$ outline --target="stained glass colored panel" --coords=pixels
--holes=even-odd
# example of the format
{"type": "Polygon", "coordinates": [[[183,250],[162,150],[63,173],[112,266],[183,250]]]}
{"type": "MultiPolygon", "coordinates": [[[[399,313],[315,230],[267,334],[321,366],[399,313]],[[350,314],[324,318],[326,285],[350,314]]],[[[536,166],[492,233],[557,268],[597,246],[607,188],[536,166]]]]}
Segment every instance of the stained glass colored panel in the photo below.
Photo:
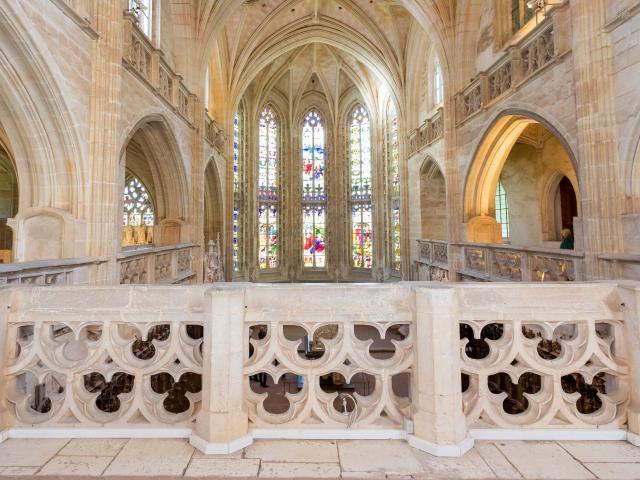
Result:
{"type": "Polygon", "coordinates": [[[150,226],[154,225],[155,216],[152,202],[148,191],[138,178],[134,177],[125,185],[124,192],[123,221],[123,226],[138,226],[143,225],[150,226]]]}
{"type": "Polygon", "coordinates": [[[259,120],[258,171],[258,203],[259,269],[274,269],[278,267],[279,234],[278,227],[279,200],[278,195],[279,157],[278,138],[279,130],[275,113],[267,106],[262,112],[259,120]]]}
{"type": "Polygon", "coordinates": [[[393,269],[398,271],[401,270],[401,239],[400,208],[396,206],[392,208],[392,240],[393,258],[392,265],[393,269]]]}
{"type": "Polygon", "coordinates": [[[326,265],[326,236],[325,205],[307,205],[303,207],[303,265],[307,268],[324,268],[326,265]]]}
{"type": "Polygon", "coordinates": [[[372,244],[372,208],[370,203],[368,204],[356,204],[352,205],[352,252],[353,266],[357,268],[372,268],[372,259],[373,255],[372,244]]]}

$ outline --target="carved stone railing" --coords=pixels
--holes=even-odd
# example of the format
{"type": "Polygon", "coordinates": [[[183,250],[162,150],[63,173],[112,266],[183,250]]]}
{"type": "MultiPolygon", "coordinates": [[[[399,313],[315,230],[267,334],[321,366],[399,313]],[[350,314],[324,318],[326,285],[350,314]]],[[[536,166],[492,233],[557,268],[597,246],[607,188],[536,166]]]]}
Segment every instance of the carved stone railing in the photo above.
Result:
{"type": "Polygon", "coordinates": [[[120,284],[175,284],[194,283],[196,279],[196,271],[194,267],[194,259],[196,251],[199,247],[193,244],[182,244],[173,246],[151,247],[134,248],[123,252],[118,259],[120,284]]]}
{"type": "MultiPolygon", "coordinates": [[[[525,289],[504,285],[493,290],[483,288],[479,290],[463,289],[458,292],[465,307],[460,316],[460,325],[463,401],[468,427],[481,423],[483,428],[619,428],[626,423],[626,409],[629,399],[629,371],[627,345],[621,340],[625,334],[624,314],[621,308],[610,309],[605,306],[607,290],[597,292],[583,286],[559,290],[554,296],[548,288],[543,302],[537,304],[542,298],[523,295],[525,289]],[[491,290],[491,302],[484,301],[487,292],[491,290]]],[[[609,294],[615,295],[613,287],[609,294]]]]}
{"type": "MultiPolygon", "coordinates": [[[[400,377],[406,377],[414,361],[410,291],[405,289],[369,288],[364,290],[348,286],[330,287],[294,286],[282,290],[280,295],[265,295],[259,290],[247,288],[245,319],[247,342],[251,344],[250,354],[244,366],[245,384],[249,406],[249,420],[253,426],[265,428],[300,428],[312,421],[317,427],[384,428],[400,428],[409,415],[408,389],[402,397],[394,393],[393,382],[401,382],[400,377]],[[263,373],[278,386],[278,391],[267,391],[251,379],[263,373]],[[273,412],[267,405],[279,402],[289,406],[273,412]],[[323,387],[326,376],[331,378],[331,387],[323,387]]],[[[404,382],[408,388],[409,379],[405,378],[404,382]]]]}
{"type": "Polygon", "coordinates": [[[27,262],[0,264],[0,285],[29,285],[38,286],[61,285],[78,285],[91,283],[91,269],[107,261],[103,258],[89,258],[45,260],[27,262]]]}
{"type": "Polygon", "coordinates": [[[608,278],[620,278],[629,280],[640,281],[640,254],[622,254],[604,254],[599,256],[599,259],[605,262],[609,269],[608,278]]]}
{"type": "Polygon", "coordinates": [[[455,272],[462,280],[515,282],[530,281],[538,282],[561,281],[579,281],[584,279],[584,253],[578,251],[531,247],[520,247],[503,244],[463,243],[428,240],[418,240],[419,252],[418,258],[414,262],[414,280],[456,280],[450,274],[450,268],[456,268],[455,272]],[[437,255],[437,252],[447,252],[446,256],[442,254],[437,255]],[[457,257],[451,261],[451,255],[457,257]]]}
{"type": "Polygon", "coordinates": [[[485,110],[505,95],[517,89],[545,67],[554,63],[558,52],[555,45],[553,17],[549,17],[516,45],[515,45],[490,68],[486,72],[481,72],[472,80],[470,84],[455,95],[456,125],[461,124],[479,112],[485,110]]]}
{"type": "Polygon", "coordinates": [[[525,281],[579,281],[584,279],[583,268],[584,253],[578,251],[528,247],[518,247],[507,245],[468,243],[455,243],[460,248],[461,256],[461,268],[458,273],[465,279],[473,279],[489,281],[510,281],[514,282],[525,281]]]}
{"type": "Polygon", "coordinates": [[[226,145],[228,139],[226,134],[222,128],[220,128],[216,121],[210,117],[208,113],[205,110],[205,139],[213,148],[217,149],[220,153],[224,154],[226,145]]]}
{"type": "Polygon", "coordinates": [[[433,240],[418,240],[419,254],[419,260],[415,262],[414,280],[437,281],[449,281],[449,247],[448,242],[433,240]]]}
{"type": "Polygon", "coordinates": [[[141,429],[151,427],[190,427],[200,407],[202,384],[202,293],[193,287],[137,288],[100,287],[86,288],[69,287],[65,289],[15,289],[11,294],[11,301],[20,303],[19,307],[6,316],[5,330],[7,351],[4,359],[3,406],[7,409],[4,428],[61,427],[116,427],[141,429]]]}
{"type": "Polygon", "coordinates": [[[419,150],[432,144],[443,136],[444,127],[443,124],[443,109],[439,108],[433,116],[425,121],[420,127],[414,130],[408,135],[409,141],[409,154],[411,155],[419,151],[419,150]]]}
{"type": "Polygon", "coordinates": [[[195,106],[197,102],[197,97],[187,89],[180,75],[173,71],[163,57],[164,53],[159,49],[154,47],[147,36],[137,27],[136,18],[131,12],[124,12],[124,47],[123,62],[126,67],[137,75],[157,96],[168,104],[174,112],[186,120],[189,125],[193,127],[195,123],[195,106]]]}
{"type": "Polygon", "coordinates": [[[250,444],[253,438],[406,438],[411,445],[438,455],[460,455],[473,446],[473,439],[533,438],[562,439],[585,432],[581,438],[638,438],[637,377],[629,373],[639,368],[638,335],[640,284],[603,282],[544,285],[526,284],[432,284],[419,281],[380,285],[256,284],[223,283],[212,286],[10,287],[0,290],[0,369],[3,373],[0,382],[0,432],[4,438],[44,435],[55,438],[153,436],[190,437],[191,443],[206,453],[228,453],[250,444]]]}

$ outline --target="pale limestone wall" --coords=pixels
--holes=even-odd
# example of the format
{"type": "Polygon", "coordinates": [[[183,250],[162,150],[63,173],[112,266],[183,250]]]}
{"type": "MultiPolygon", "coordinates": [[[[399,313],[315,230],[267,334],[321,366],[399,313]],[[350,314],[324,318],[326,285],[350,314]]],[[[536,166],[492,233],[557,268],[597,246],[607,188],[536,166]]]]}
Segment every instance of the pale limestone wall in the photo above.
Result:
{"type": "Polygon", "coordinates": [[[412,259],[418,257],[418,245],[416,240],[423,238],[422,210],[421,205],[421,171],[426,162],[431,159],[437,163],[446,181],[446,171],[444,165],[444,142],[441,140],[434,143],[408,159],[407,166],[407,186],[409,202],[407,206],[408,212],[407,218],[408,224],[404,231],[408,231],[409,238],[410,254],[412,259]]]}

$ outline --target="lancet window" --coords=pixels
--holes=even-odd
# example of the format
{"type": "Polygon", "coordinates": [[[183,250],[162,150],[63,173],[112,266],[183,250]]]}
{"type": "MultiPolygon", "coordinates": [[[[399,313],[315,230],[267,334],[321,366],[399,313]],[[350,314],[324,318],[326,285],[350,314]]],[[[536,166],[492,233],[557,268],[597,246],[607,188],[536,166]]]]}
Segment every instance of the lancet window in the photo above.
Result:
{"type": "Polygon", "coordinates": [[[371,153],[371,137],[369,113],[363,106],[359,105],[352,112],[350,122],[350,159],[351,173],[350,177],[351,205],[351,231],[352,267],[357,268],[372,268],[373,260],[372,229],[372,176],[371,153]]]}
{"type": "Polygon", "coordinates": [[[138,26],[143,33],[148,37],[151,37],[152,2],[154,0],[129,0],[129,10],[136,18],[138,26]]]}
{"type": "Polygon", "coordinates": [[[325,133],[323,119],[317,110],[312,110],[305,116],[302,131],[302,222],[303,264],[304,268],[326,268],[326,220],[327,202],[325,180],[325,133]]]}
{"type": "Polygon", "coordinates": [[[263,270],[279,268],[279,215],[280,211],[279,196],[279,129],[277,116],[273,110],[268,106],[263,109],[259,119],[258,126],[259,139],[258,146],[258,251],[259,268],[263,270]]]}
{"type": "Polygon", "coordinates": [[[501,224],[503,240],[509,240],[509,211],[506,191],[501,180],[499,180],[496,190],[495,199],[495,203],[496,221],[501,224]]]}
{"type": "Polygon", "coordinates": [[[391,268],[396,271],[401,271],[401,236],[400,203],[400,176],[399,153],[399,139],[398,116],[393,102],[389,100],[387,112],[387,148],[388,168],[390,217],[389,222],[390,228],[391,262],[391,268]]]}
{"type": "Polygon", "coordinates": [[[153,228],[155,221],[155,213],[153,203],[148,190],[140,180],[136,177],[132,177],[126,182],[123,194],[124,198],[122,223],[123,229],[123,245],[135,245],[148,244],[153,242],[153,228]]]}
{"type": "Polygon", "coordinates": [[[439,59],[436,55],[434,62],[434,71],[433,75],[434,85],[434,101],[435,105],[439,105],[443,103],[444,97],[444,85],[443,80],[442,67],[439,59]]]}
{"type": "Polygon", "coordinates": [[[233,267],[236,272],[240,271],[241,262],[240,233],[240,222],[242,202],[241,174],[240,169],[242,148],[241,143],[242,134],[241,127],[242,110],[240,108],[234,117],[233,136],[233,203],[232,236],[232,245],[233,267]]]}

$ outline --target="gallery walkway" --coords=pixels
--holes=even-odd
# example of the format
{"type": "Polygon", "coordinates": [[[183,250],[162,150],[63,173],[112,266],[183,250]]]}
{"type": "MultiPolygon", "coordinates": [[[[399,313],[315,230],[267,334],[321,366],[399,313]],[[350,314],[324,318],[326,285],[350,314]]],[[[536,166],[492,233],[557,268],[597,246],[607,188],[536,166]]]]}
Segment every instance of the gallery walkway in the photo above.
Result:
{"type": "Polygon", "coordinates": [[[0,478],[23,475],[61,479],[73,476],[130,478],[152,476],[156,479],[168,477],[225,478],[354,479],[559,479],[640,479],[640,449],[625,442],[476,442],[476,447],[461,458],[438,458],[414,449],[403,441],[291,441],[261,440],[240,452],[226,456],[205,456],[190,446],[186,440],[168,439],[101,440],[97,439],[68,440],[56,439],[39,440],[9,439],[0,445],[0,478]]]}

